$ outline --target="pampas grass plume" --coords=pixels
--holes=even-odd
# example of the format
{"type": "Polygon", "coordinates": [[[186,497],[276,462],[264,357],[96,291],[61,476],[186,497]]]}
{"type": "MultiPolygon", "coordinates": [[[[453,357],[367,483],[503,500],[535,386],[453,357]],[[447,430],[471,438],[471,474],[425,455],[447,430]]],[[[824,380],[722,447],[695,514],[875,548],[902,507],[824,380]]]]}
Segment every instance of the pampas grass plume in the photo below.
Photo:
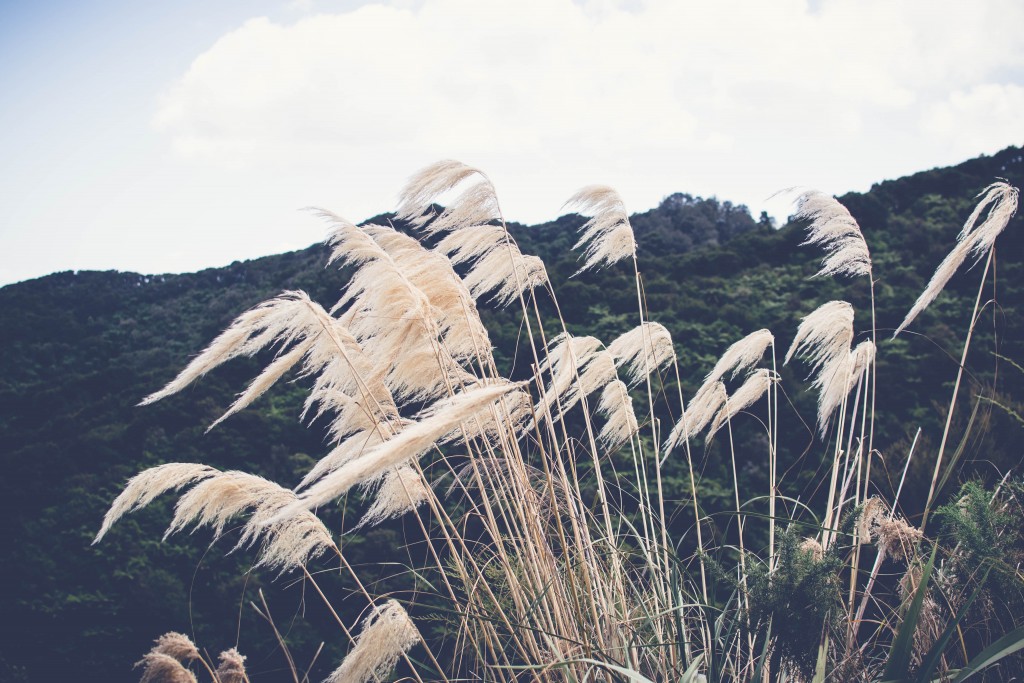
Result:
{"type": "Polygon", "coordinates": [[[148,652],[140,661],[136,663],[135,667],[143,666],[143,673],[139,683],[198,683],[195,675],[177,660],[170,656],[155,652],[148,652]]]}
{"type": "Polygon", "coordinates": [[[614,358],[616,367],[620,369],[624,368],[631,387],[641,383],[648,374],[674,361],[676,357],[671,335],[665,327],[655,322],[644,322],[644,323],[619,336],[607,348],[614,358]]]}
{"type": "Polygon", "coordinates": [[[143,666],[143,674],[139,683],[196,683],[196,676],[184,666],[184,662],[202,659],[198,649],[188,636],[175,632],[168,632],[159,637],[152,648],[134,667],[143,666]]]}
{"type": "Polygon", "coordinates": [[[797,210],[793,217],[809,220],[807,240],[803,244],[821,245],[826,250],[826,257],[822,263],[822,268],[815,276],[836,275],[871,275],[871,261],[870,254],[859,225],[846,208],[832,196],[815,190],[809,190],[800,194],[796,199],[797,210]]]}
{"type": "Polygon", "coordinates": [[[604,387],[598,406],[598,411],[608,419],[598,436],[598,440],[607,451],[612,451],[638,431],[638,425],[630,396],[626,385],[621,380],[613,380],[604,387]]]}
{"type": "Polygon", "coordinates": [[[636,255],[636,244],[633,232],[624,203],[616,191],[610,187],[599,185],[593,185],[582,188],[567,201],[565,206],[576,209],[586,215],[593,217],[581,227],[581,235],[574,248],[584,248],[583,264],[575,274],[591,269],[597,269],[636,255]]]}
{"type": "Polygon", "coordinates": [[[774,337],[768,329],[760,329],[748,335],[731,345],[721,357],[712,370],[705,378],[704,383],[714,382],[720,380],[731,371],[733,379],[741,372],[760,360],[767,348],[774,343],[774,337]]]}
{"type": "Polygon", "coordinates": [[[396,600],[389,600],[381,607],[373,607],[371,615],[365,620],[362,630],[355,640],[354,646],[336,670],[326,679],[325,683],[366,683],[372,680],[383,680],[388,676],[401,656],[423,639],[405,610],[396,600]]]}
{"type": "Polygon", "coordinates": [[[142,471],[129,480],[124,489],[113,502],[105,515],[100,529],[92,543],[97,543],[104,537],[114,523],[125,514],[146,506],[161,494],[167,491],[179,489],[196,481],[218,474],[218,470],[205,465],[190,463],[168,463],[142,471]]]}
{"type": "Polygon", "coordinates": [[[221,652],[219,656],[219,665],[215,672],[220,683],[247,683],[249,681],[244,664],[246,657],[240,654],[236,647],[231,649],[221,652]]]}
{"type": "Polygon", "coordinates": [[[767,392],[774,378],[771,371],[766,369],[757,369],[752,372],[744,383],[733,395],[728,397],[723,407],[719,409],[715,416],[708,434],[709,439],[728,421],[734,418],[737,414],[751,406],[767,392]]]}
{"type": "Polygon", "coordinates": [[[1019,189],[1001,181],[989,185],[977,196],[982,198],[965,223],[957,238],[957,244],[939,265],[925,288],[893,335],[894,338],[907,327],[935,299],[969,255],[973,254],[977,260],[991,249],[996,239],[1016,212],[1018,205],[1019,189]],[[988,210],[985,220],[978,226],[977,221],[986,209],[988,210]]]}

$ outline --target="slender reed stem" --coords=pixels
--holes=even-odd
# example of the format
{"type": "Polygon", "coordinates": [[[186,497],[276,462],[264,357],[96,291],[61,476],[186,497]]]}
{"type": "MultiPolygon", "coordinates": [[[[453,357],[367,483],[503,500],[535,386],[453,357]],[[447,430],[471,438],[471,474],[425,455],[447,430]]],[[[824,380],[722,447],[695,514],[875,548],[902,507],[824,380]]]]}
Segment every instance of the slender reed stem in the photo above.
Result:
{"type": "Polygon", "coordinates": [[[987,276],[993,258],[994,246],[989,251],[976,299],[954,386],[948,410],[944,429],[932,477],[920,527],[921,531],[925,530],[932,502],[936,493],[935,489],[938,479],[949,434],[956,401],[960,386],[973,333],[978,320],[978,311],[987,276]]]}

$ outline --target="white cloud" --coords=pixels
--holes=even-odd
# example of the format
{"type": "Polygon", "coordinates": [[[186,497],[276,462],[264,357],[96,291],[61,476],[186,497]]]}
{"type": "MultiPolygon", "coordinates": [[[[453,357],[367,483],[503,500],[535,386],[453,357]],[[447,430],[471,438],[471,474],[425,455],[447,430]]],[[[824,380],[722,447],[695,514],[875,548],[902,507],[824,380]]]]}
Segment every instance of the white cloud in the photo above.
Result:
{"type": "MultiPolygon", "coordinates": [[[[9,265],[0,264],[0,282],[67,267],[180,271],[307,245],[324,234],[322,225],[295,210],[314,203],[358,221],[394,207],[395,195],[411,172],[449,156],[483,168],[495,180],[507,218],[532,223],[557,217],[563,201],[583,184],[606,183],[619,189],[631,210],[645,210],[673,191],[716,196],[780,215],[786,207],[761,201],[780,188],[799,185],[835,192],[867,189],[871,183],[1022,143],[1024,44],[1017,35],[1024,20],[1024,3],[1014,0],[965,3],[960,0],[544,0],[300,0],[278,5],[272,17],[238,17],[225,23],[237,27],[209,43],[151,105],[149,125],[139,125],[141,101],[97,96],[91,104],[104,130],[88,130],[76,106],[39,107],[47,116],[0,139],[15,150],[0,173],[0,193],[8,199],[0,233],[19,236],[9,265]],[[74,226],[72,235],[46,239],[55,226],[74,226]]],[[[90,71],[87,92],[106,93],[122,82],[143,82],[133,50],[107,69],[90,71]]],[[[145,63],[173,64],[178,56],[153,48],[145,63]]],[[[41,86],[65,93],[68,84],[40,82],[41,86]]]]}
{"type": "Polygon", "coordinates": [[[951,141],[963,154],[975,154],[978,150],[989,152],[999,149],[1009,140],[1021,141],[1024,136],[1024,87],[1014,84],[1000,84],[986,83],[966,89],[953,91],[947,98],[932,105],[923,116],[923,127],[931,134],[951,141]]]}
{"type": "Polygon", "coordinates": [[[631,205],[642,210],[672,190],[713,193],[752,204],[791,181],[824,184],[836,192],[856,188],[880,177],[978,152],[964,148],[984,138],[985,149],[1014,142],[1007,117],[994,130],[982,114],[986,102],[998,97],[1005,112],[1019,111],[1018,85],[975,86],[998,70],[1021,69],[1024,55],[1014,29],[1024,20],[1024,7],[1014,1],[985,3],[980,10],[957,2],[823,1],[812,11],[803,0],[614,3],[559,0],[430,0],[417,4],[371,4],[346,13],[310,15],[286,26],[257,17],[225,36],[199,57],[163,98],[155,122],[181,156],[206,164],[328,175],[350,189],[340,210],[358,216],[390,208],[394,192],[410,172],[436,158],[457,157],[495,174],[510,218],[533,221],[551,218],[574,187],[594,181],[616,183],[631,205]],[[943,139],[952,120],[986,129],[955,144],[943,139]],[[899,163],[930,143],[935,145],[929,159],[899,163]]]}

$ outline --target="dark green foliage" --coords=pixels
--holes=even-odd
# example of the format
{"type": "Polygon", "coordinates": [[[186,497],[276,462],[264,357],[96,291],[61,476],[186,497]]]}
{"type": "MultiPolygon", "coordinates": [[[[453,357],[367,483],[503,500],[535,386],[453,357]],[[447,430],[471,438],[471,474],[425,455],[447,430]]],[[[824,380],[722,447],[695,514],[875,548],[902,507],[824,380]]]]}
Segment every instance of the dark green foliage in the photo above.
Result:
{"type": "Polygon", "coordinates": [[[762,630],[770,623],[774,641],[769,654],[773,671],[779,671],[781,663],[798,671],[808,680],[813,673],[822,636],[837,630],[841,612],[839,573],[844,561],[832,551],[820,556],[820,545],[816,553],[812,548],[801,547],[802,539],[794,527],[778,537],[778,561],[775,570],[769,574],[768,567],[752,556],[747,563],[747,596],[749,600],[749,618],[751,625],[760,625],[762,630]]]}
{"type": "Polygon", "coordinates": [[[983,573],[988,572],[987,588],[990,595],[989,606],[1004,614],[1012,614],[1022,605],[1021,584],[1018,573],[1024,561],[1024,536],[1021,531],[1024,517],[1020,496],[1024,489],[1019,481],[1004,484],[1000,493],[987,489],[977,481],[968,481],[950,503],[936,510],[944,542],[951,547],[959,547],[953,569],[964,582],[977,581],[983,573]]]}

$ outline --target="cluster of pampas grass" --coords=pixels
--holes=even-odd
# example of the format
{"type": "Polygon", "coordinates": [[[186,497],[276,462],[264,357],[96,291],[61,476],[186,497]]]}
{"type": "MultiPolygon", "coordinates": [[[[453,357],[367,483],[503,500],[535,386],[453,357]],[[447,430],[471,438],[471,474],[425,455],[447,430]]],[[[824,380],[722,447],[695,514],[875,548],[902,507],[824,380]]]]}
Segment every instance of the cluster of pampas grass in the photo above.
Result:
{"type": "MultiPolygon", "coordinates": [[[[360,683],[387,678],[403,662],[403,674],[421,682],[427,669],[440,680],[571,681],[626,679],[634,681],[902,680],[910,674],[947,676],[967,655],[936,649],[962,624],[943,614],[925,560],[930,540],[878,496],[871,479],[875,363],[873,282],[871,338],[855,344],[854,307],[846,301],[829,301],[803,317],[784,360],[805,359],[817,394],[819,434],[826,445],[836,424],[822,514],[811,523],[798,517],[814,503],[785,497],[778,479],[779,384],[773,331],[757,329],[729,346],[686,401],[673,336],[645,310],[635,240],[623,199],[611,188],[588,185],[566,203],[585,215],[576,247],[584,252],[577,276],[631,259],[637,294],[637,326],[610,341],[570,333],[560,316],[553,332],[537,305],[541,288],[559,306],[541,259],[522,253],[507,229],[493,184],[483,172],[456,161],[442,161],[414,175],[400,195],[397,217],[423,238],[419,240],[391,226],[353,224],[327,211],[316,211],[330,226],[331,261],[351,268],[352,278],[335,305],[326,309],[301,292],[285,292],[241,314],[166,386],[142,400],[144,405],[173,395],[226,361],[270,349],[275,355],[215,424],[246,408],[291,371],[311,385],[301,418],[326,421],[327,452],[292,489],[248,473],[189,463],[160,464],[133,477],[113,502],[94,540],[105,538],[117,520],[170,492],[180,492],[167,535],[189,526],[210,527],[215,538],[234,533],[236,548],[258,546],[255,564],[282,573],[296,570],[329,602],[307,565],[324,554],[352,576],[371,608],[360,628],[337,621],[352,647],[327,681],[360,683]],[[355,530],[409,514],[425,536],[428,563],[408,572],[417,578],[435,572],[438,595],[455,622],[443,666],[400,601],[372,595],[315,511],[357,489],[368,502],[355,530]],[[704,538],[712,521],[703,510],[691,444],[726,432],[732,465],[735,545],[728,529],[704,538]],[[477,308],[487,301],[502,307],[518,302],[534,373],[525,383],[503,379],[477,308]],[[732,423],[765,407],[768,419],[750,420],[765,431],[768,495],[753,495],[741,486],[732,423]],[[818,587],[813,612],[847,613],[845,633],[822,618],[790,644],[784,622],[808,617],[793,611],[755,622],[753,605],[818,587]],[[684,450],[690,497],[674,508],[663,487],[663,465],[684,450]],[[670,532],[671,519],[691,508],[698,552],[686,558],[670,532]],[[679,417],[665,438],[654,405],[674,379],[679,417]],[[767,549],[747,546],[744,538],[757,526],[768,533],[767,549]],[[881,571],[884,560],[899,563],[903,577],[891,581],[881,571]],[[818,658],[811,672],[804,658],[782,656],[802,648],[818,658]],[[724,579],[709,582],[708,562],[724,579]],[[777,543],[776,526],[789,528],[777,543]]],[[[871,275],[872,262],[861,227],[837,199],[809,190],[798,195],[796,217],[808,221],[808,243],[827,251],[819,275],[871,275]]],[[[984,256],[1017,208],[1017,189],[998,182],[986,189],[952,253],[902,325],[924,308],[967,255],[984,256]]],[[[143,681],[196,681],[190,665],[199,663],[217,683],[248,682],[242,654],[228,649],[215,669],[186,636],[170,633],[142,659],[143,681]]]]}
{"type": "Polygon", "coordinates": [[[246,658],[235,648],[220,652],[217,669],[212,667],[189,637],[180,633],[168,632],[158,638],[153,646],[135,666],[143,669],[140,683],[198,683],[198,679],[188,665],[196,661],[203,667],[213,683],[250,683],[244,663],[246,658]]]}

